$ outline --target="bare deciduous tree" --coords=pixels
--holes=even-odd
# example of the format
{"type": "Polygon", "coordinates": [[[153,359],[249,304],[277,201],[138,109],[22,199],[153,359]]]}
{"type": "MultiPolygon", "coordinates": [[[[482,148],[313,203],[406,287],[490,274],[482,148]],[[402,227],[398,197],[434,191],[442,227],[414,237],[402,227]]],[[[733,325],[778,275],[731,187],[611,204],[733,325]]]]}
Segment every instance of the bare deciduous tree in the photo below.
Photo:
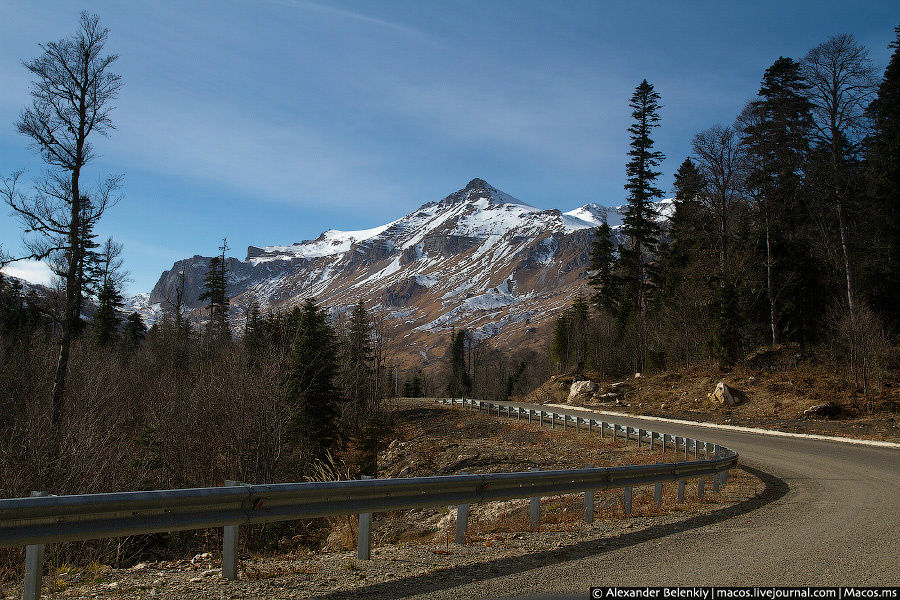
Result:
{"type": "Polygon", "coordinates": [[[715,215],[717,223],[720,274],[724,275],[728,261],[728,237],[730,208],[735,201],[740,199],[745,167],[744,161],[745,156],[735,129],[730,126],[717,125],[695,135],[692,142],[693,149],[699,168],[707,183],[707,192],[704,198],[715,215]]]}
{"type": "Polygon", "coordinates": [[[60,447],[60,427],[71,343],[79,322],[82,291],[85,244],[92,227],[115,198],[114,194],[119,182],[118,178],[111,178],[103,182],[89,195],[81,187],[82,169],[96,155],[88,138],[95,133],[104,135],[114,128],[110,115],[121,84],[121,77],[109,70],[118,56],[103,54],[109,31],[99,25],[99,16],[82,13],[78,31],[71,37],[39,45],[43,52],[39,57],[23,64],[34,77],[31,90],[32,104],[23,110],[17,123],[18,132],[29,137],[50,171],[38,181],[30,194],[22,193],[15,187],[22,173],[16,173],[5,180],[2,191],[5,200],[20,218],[27,234],[35,234],[26,243],[29,254],[20,258],[56,258],[55,264],[61,266],[66,290],[65,313],[59,345],[59,354],[51,397],[49,442],[46,481],[47,489],[52,489],[56,480],[60,447]]]}
{"type": "Polygon", "coordinates": [[[876,70],[868,57],[868,50],[856,41],[852,35],[843,34],[833,36],[811,50],[802,61],[803,75],[809,86],[807,94],[813,108],[815,138],[820,145],[829,149],[831,162],[832,190],[837,216],[841,250],[844,266],[848,307],[852,322],[855,314],[855,292],[847,229],[845,198],[849,184],[845,166],[845,157],[854,152],[865,131],[865,110],[877,88],[876,70]]]}

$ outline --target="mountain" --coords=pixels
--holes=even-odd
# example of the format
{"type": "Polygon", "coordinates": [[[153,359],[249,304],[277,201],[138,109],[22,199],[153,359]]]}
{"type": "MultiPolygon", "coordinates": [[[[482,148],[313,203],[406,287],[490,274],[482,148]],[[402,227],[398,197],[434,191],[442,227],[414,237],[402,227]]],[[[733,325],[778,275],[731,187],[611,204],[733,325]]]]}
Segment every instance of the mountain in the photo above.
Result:
{"type": "MultiPolygon", "coordinates": [[[[248,247],[246,259],[228,258],[228,291],[234,323],[240,323],[247,307],[254,301],[263,309],[287,309],[312,296],[335,312],[344,311],[361,299],[378,312],[395,350],[412,364],[443,356],[451,329],[467,328],[501,346],[517,348],[539,342],[537,333],[585,287],[594,227],[607,220],[616,232],[621,226],[621,209],[589,204],[569,212],[537,209],[495,188],[482,179],[473,179],[462,189],[439,201],[426,203],[408,215],[380,227],[358,231],[328,230],[313,240],[282,246],[248,247]]],[[[163,273],[147,300],[141,298],[142,312],[156,311],[176,294],[180,271],[185,273],[184,304],[199,316],[199,297],[210,258],[197,255],[177,262],[163,273]]],[[[671,212],[671,200],[658,203],[663,219],[671,212]]]]}

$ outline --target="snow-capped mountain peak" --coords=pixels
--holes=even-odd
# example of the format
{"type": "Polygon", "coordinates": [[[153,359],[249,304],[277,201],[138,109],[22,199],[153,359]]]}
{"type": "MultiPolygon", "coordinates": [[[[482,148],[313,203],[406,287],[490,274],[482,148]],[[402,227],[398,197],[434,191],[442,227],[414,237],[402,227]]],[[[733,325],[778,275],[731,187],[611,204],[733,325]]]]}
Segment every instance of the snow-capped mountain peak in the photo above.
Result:
{"type": "MultiPolygon", "coordinates": [[[[533,330],[566,305],[585,284],[595,227],[605,220],[615,227],[621,224],[621,209],[592,204],[564,213],[556,209],[540,209],[523,202],[480,179],[473,179],[464,187],[440,200],[425,203],[401,218],[381,226],[355,231],[327,230],[315,239],[289,245],[249,246],[246,260],[228,259],[228,291],[236,323],[245,307],[254,302],[264,308],[291,308],[310,296],[339,312],[362,298],[376,311],[381,311],[390,333],[400,347],[418,357],[444,342],[445,331],[464,326],[483,338],[500,336],[511,344],[510,335],[535,339],[533,330]]],[[[178,273],[186,271],[185,305],[197,309],[207,262],[200,256],[179,261],[161,276],[150,297],[139,303],[148,307],[162,304],[179,283],[178,273]]]]}

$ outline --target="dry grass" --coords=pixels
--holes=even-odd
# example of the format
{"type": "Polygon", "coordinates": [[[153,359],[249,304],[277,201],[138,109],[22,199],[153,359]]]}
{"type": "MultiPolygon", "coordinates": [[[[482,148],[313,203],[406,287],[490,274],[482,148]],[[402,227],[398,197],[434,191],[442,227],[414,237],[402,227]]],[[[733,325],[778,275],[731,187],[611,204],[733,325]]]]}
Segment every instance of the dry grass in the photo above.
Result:
{"type": "MultiPolygon", "coordinates": [[[[543,469],[560,469],[665,462],[683,459],[683,454],[650,449],[646,444],[639,450],[633,441],[628,446],[621,438],[614,443],[608,435],[601,440],[596,431],[541,427],[482,413],[439,407],[429,404],[403,410],[401,437],[385,457],[385,476],[396,476],[398,471],[405,471],[407,475],[496,472],[522,471],[532,467],[543,469]],[[393,461],[397,454],[405,456],[406,460],[393,461]],[[427,472],[417,472],[424,465],[427,472]]],[[[579,493],[542,498],[540,523],[537,529],[530,524],[528,499],[471,505],[467,535],[470,542],[489,543],[497,536],[520,532],[565,530],[584,520],[584,495],[579,493]]],[[[696,514],[720,505],[732,496],[750,497],[762,491],[761,482],[742,472],[736,471],[720,494],[713,494],[711,480],[707,480],[705,498],[696,498],[696,481],[687,481],[684,503],[678,503],[676,484],[664,484],[662,506],[657,506],[653,499],[653,487],[633,488],[632,519],[678,513],[696,514]]],[[[390,543],[428,543],[449,546],[455,536],[455,507],[376,514],[374,533],[376,545],[390,543]]],[[[622,489],[595,491],[595,521],[620,521],[625,518],[622,489]]],[[[345,549],[356,547],[354,536],[349,539],[345,549]]]]}
{"type": "MultiPolygon", "coordinates": [[[[590,378],[601,383],[601,394],[614,390],[620,393],[619,404],[601,399],[582,403],[586,406],[645,414],[755,426],[786,430],[891,440],[900,439],[898,420],[900,405],[900,372],[896,367],[885,379],[874,402],[874,413],[869,413],[866,409],[861,389],[851,383],[836,365],[812,356],[793,350],[792,360],[765,369],[744,364],[724,373],[713,364],[622,379],[601,381],[595,374],[587,373],[577,379],[590,378]],[[723,407],[709,397],[719,381],[723,381],[740,396],[741,403],[734,407],[723,407]],[[833,419],[808,418],[804,414],[806,408],[831,402],[842,409],[841,417],[833,419]]],[[[550,380],[529,396],[528,400],[546,403],[565,403],[574,375],[564,375],[550,380]]]]}

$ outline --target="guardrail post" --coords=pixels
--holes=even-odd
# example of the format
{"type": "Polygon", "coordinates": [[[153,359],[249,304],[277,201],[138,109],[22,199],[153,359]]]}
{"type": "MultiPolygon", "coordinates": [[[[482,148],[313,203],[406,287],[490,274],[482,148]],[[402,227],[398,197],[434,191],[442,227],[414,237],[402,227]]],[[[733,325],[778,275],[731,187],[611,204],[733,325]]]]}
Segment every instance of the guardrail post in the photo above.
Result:
{"type": "Polygon", "coordinates": [[[685,499],[685,480],[679,479],[677,485],[677,493],[678,503],[683,503],[685,499]]]}
{"type": "MultiPolygon", "coordinates": [[[[584,498],[584,521],[589,524],[593,522],[594,510],[594,490],[586,490],[584,498]]],[[[586,468],[594,468],[594,465],[590,465],[586,468]]]]}
{"type": "Polygon", "coordinates": [[[516,409],[517,421],[521,422],[521,409],[520,407],[516,407],[516,409]]]}
{"type": "Polygon", "coordinates": [[[685,438],[684,441],[684,457],[686,461],[688,458],[689,438],[685,438]]]}
{"type": "Polygon", "coordinates": [[[612,425],[613,442],[617,442],[618,427],[614,422],[612,425]]]}
{"type": "MultiPolygon", "coordinates": [[[[22,597],[22,600],[39,600],[41,593],[45,545],[30,545],[26,546],[26,553],[25,574],[22,597]]],[[[31,497],[44,497],[50,495],[46,492],[40,491],[31,491],[31,497]]]]}
{"type": "MultiPolygon", "coordinates": [[[[358,560],[370,560],[371,556],[371,550],[372,532],[371,527],[372,513],[360,513],[358,519],[358,560]]],[[[372,479],[372,476],[362,475],[360,479],[367,480],[372,479]]]]}
{"type": "Polygon", "coordinates": [[[466,544],[466,534],[469,509],[469,504],[463,504],[457,506],[456,529],[456,535],[455,540],[457,544],[466,544]]]}
{"type": "MultiPolygon", "coordinates": [[[[222,572],[222,578],[229,580],[235,580],[237,577],[237,550],[239,531],[239,526],[224,526],[223,531],[222,572]]],[[[231,480],[225,480],[225,486],[236,486],[240,484],[237,481],[231,480]]]]}
{"type": "Polygon", "coordinates": [[[704,456],[707,461],[709,458],[709,442],[704,442],[704,456]]]}
{"type": "Polygon", "coordinates": [[[705,491],[705,481],[703,477],[701,477],[698,481],[697,493],[698,497],[698,498],[702,499],[704,497],[705,491]]]}
{"type": "Polygon", "coordinates": [[[563,425],[563,429],[566,430],[568,421],[569,418],[567,414],[562,414],[563,425]]]}
{"type": "MultiPolygon", "coordinates": [[[[457,506],[456,527],[456,533],[455,540],[457,544],[466,544],[466,534],[470,504],[462,504],[457,506]]],[[[470,474],[466,471],[461,471],[459,475],[465,475],[470,474]]]]}
{"type": "Polygon", "coordinates": [[[655,485],[654,494],[654,501],[657,507],[661,506],[662,498],[662,483],[658,481],[655,485]]]}
{"type": "Polygon", "coordinates": [[[600,438],[603,439],[604,435],[604,431],[606,424],[606,422],[601,420],[600,423],[600,438]]]}
{"type": "Polygon", "coordinates": [[[592,430],[594,420],[590,418],[587,418],[586,420],[588,425],[588,429],[589,433],[593,431],[592,430]]]}
{"type": "Polygon", "coordinates": [[[719,492],[719,487],[720,475],[718,472],[713,475],[713,490],[714,494],[719,492]]]}
{"type": "Polygon", "coordinates": [[[638,444],[638,448],[641,448],[642,446],[644,431],[642,428],[638,428],[637,437],[638,444]]]}
{"type": "Polygon", "coordinates": [[[655,442],[656,432],[652,431],[649,431],[650,443],[650,449],[653,450],[655,449],[655,442]]]}
{"type": "Polygon", "coordinates": [[[695,460],[699,460],[699,449],[700,443],[699,441],[695,439],[694,442],[694,456],[695,460]]]}
{"type": "Polygon", "coordinates": [[[530,424],[532,423],[532,419],[533,409],[528,409],[527,413],[528,415],[528,423],[530,424]]]}
{"type": "Polygon", "coordinates": [[[556,414],[553,412],[550,413],[551,425],[551,429],[555,429],[556,419],[556,414]]]}
{"type": "MultiPolygon", "coordinates": [[[[540,497],[532,497],[530,500],[530,523],[532,527],[537,527],[539,523],[540,511],[540,497]]],[[[534,468],[529,469],[532,471],[537,470],[534,468]]]]}
{"type": "Polygon", "coordinates": [[[624,511],[626,517],[631,516],[632,510],[632,487],[624,487],[623,501],[624,511]]]}

